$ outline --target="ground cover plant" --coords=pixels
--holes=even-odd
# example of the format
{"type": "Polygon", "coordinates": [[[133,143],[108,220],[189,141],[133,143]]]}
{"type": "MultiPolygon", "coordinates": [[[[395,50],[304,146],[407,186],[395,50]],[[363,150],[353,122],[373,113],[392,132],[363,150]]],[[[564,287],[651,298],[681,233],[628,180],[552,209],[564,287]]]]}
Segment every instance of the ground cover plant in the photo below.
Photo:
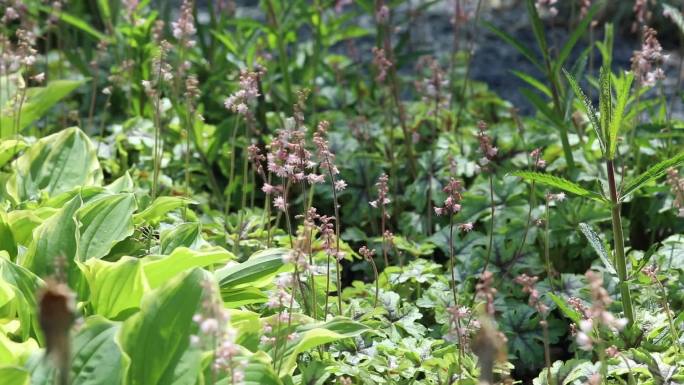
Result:
{"type": "Polygon", "coordinates": [[[85,1],[0,0],[0,385],[113,385],[536,384],[684,384],[684,249],[684,133],[681,86],[683,29],[682,2],[645,1],[322,0],[200,1],[101,0],[85,1]],[[521,66],[500,69],[517,90],[512,103],[478,79],[483,36],[517,53],[521,66]],[[444,44],[419,44],[417,35],[445,20],[444,44]],[[525,21],[522,37],[496,20],[506,12],[525,21]]]}

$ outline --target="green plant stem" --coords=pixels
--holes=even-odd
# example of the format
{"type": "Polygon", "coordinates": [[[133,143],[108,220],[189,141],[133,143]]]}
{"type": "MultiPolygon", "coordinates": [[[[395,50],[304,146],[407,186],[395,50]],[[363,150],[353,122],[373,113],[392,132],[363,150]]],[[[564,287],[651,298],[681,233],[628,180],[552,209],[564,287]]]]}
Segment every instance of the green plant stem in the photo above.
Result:
{"type": "Polygon", "coordinates": [[[632,301],[627,279],[626,257],[625,256],[623,232],[620,213],[620,206],[615,178],[614,164],[612,160],[608,159],[606,163],[611,204],[612,223],[614,240],[614,245],[616,257],[616,262],[623,307],[626,316],[628,320],[628,325],[631,326],[634,324],[634,314],[632,301]]]}
{"type": "Polygon", "coordinates": [[[284,35],[279,22],[275,7],[272,0],[268,0],[266,3],[271,24],[274,31],[276,31],[276,42],[278,53],[278,61],[281,73],[282,73],[285,89],[287,104],[290,109],[295,103],[292,88],[292,83],[288,66],[289,59],[288,61],[287,49],[285,43],[284,35]]]}
{"type": "Polygon", "coordinates": [[[449,250],[450,264],[451,284],[451,288],[454,302],[454,306],[458,306],[458,300],[456,284],[455,267],[455,261],[453,239],[453,214],[450,214],[449,233],[449,250]]]}
{"type": "Polygon", "coordinates": [[[229,174],[228,190],[226,200],[224,216],[227,218],[230,212],[231,207],[232,195],[232,189],[234,188],[235,178],[235,156],[237,135],[239,120],[240,120],[238,116],[236,116],[231,139],[229,146],[230,155],[229,174]]]}

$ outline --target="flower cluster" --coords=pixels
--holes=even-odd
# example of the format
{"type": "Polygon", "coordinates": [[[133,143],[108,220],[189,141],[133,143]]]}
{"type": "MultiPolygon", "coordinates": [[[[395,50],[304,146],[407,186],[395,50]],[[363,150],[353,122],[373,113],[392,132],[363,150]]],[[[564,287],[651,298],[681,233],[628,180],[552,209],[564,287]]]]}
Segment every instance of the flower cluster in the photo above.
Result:
{"type": "Polygon", "coordinates": [[[235,341],[237,331],[229,326],[230,318],[229,313],[224,309],[214,288],[214,284],[209,280],[205,280],[202,284],[204,291],[204,298],[201,305],[201,312],[193,316],[193,320],[199,327],[200,334],[191,336],[191,344],[206,349],[212,349],[214,353],[213,369],[217,372],[226,372],[232,380],[231,384],[240,384],[244,382],[244,368],[246,361],[236,361],[240,354],[240,347],[235,341]]]}
{"type": "Polygon", "coordinates": [[[358,251],[361,256],[363,256],[366,261],[372,261],[376,253],[377,252],[373,249],[369,249],[367,246],[363,245],[358,251]]]}
{"type": "MultiPolygon", "coordinates": [[[[382,173],[375,184],[378,190],[378,198],[368,203],[374,208],[380,207],[384,209],[391,201],[388,197],[388,180],[389,180],[387,175],[382,173]]],[[[388,218],[388,214],[385,211],[384,215],[388,218]]]]}
{"type": "Polygon", "coordinates": [[[325,139],[327,135],[327,131],[329,127],[329,121],[322,121],[317,125],[317,130],[313,135],[313,141],[317,150],[317,155],[319,162],[319,167],[325,170],[327,170],[334,180],[333,185],[336,191],[343,191],[347,185],[345,181],[341,179],[337,179],[336,177],[339,173],[338,168],[334,165],[335,155],[330,150],[328,141],[325,139]]]}
{"type": "Polygon", "coordinates": [[[275,286],[275,290],[271,294],[268,301],[266,302],[266,306],[271,309],[281,309],[289,306],[290,302],[293,300],[291,295],[286,289],[293,287],[294,283],[294,276],[290,273],[283,273],[276,277],[274,281],[275,286]]]}
{"type": "Polygon", "coordinates": [[[393,64],[386,55],[385,50],[381,48],[373,47],[372,51],[373,55],[373,63],[376,68],[377,72],[375,79],[378,83],[383,83],[387,76],[389,70],[393,64]]]}
{"type": "Polygon", "coordinates": [[[444,337],[448,341],[456,341],[465,345],[469,344],[468,337],[476,332],[480,327],[480,323],[476,320],[472,320],[472,313],[470,309],[464,306],[451,306],[446,309],[448,316],[449,326],[449,330],[444,337]]]}
{"type": "Polygon", "coordinates": [[[195,46],[196,42],[192,39],[196,33],[196,31],[194,23],[193,8],[192,0],[183,0],[180,11],[179,17],[177,21],[171,23],[173,36],[179,41],[182,46],[190,48],[195,46]]]}
{"type": "Polygon", "coordinates": [[[547,202],[551,203],[552,202],[561,202],[565,200],[567,195],[563,192],[561,192],[556,194],[548,193],[546,194],[546,198],[547,202]]]}
{"type": "Polygon", "coordinates": [[[529,276],[525,274],[522,274],[515,278],[515,282],[521,285],[523,292],[529,294],[528,304],[532,307],[536,309],[540,314],[544,315],[548,312],[548,308],[545,304],[540,301],[540,296],[539,291],[535,288],[538,281],[538,277],[534,276],[529,276]]]}
{"type": "MultiPolygon", "coordinates": [[[[269,151],[266,158],[268,170],[283,179],[287,179],[293,182],[302,183],[319,184],[325,181],[324,175],[310,171],[316,167],[316,162],[313,161],[311,152],[306,148],[305,133],[304,129],[297,129],[293,118],[287,118],[285,129],[278,130],[277,137],[268,145],[269,151]]],[[[286,202],[284,196],[276,196],[274,199],[274,206],[285,212],[286,202]]],[[[265,185],[263,191],[274,192],[272,186],[265,185]]]]}
{"type": "Polygon", "coordinates": [[[579,0],[580,4],[580,18],[585,18],[591,6],[592,2],[592,0],[579,0]]]}
{"type": "Polygon", "coordinates": [[[259,80],[260,72],[246,71],[242,71],[239,80],[239,89],[234,93],[224,100],[224,107],[243,116],[249,113],[249,107],[250,103],[257,99],[259,95],[259,88],[258,84],[259,80]]]}
{"type": "Polygon", "coordinates": [[[158,98],[160,90],[156,88],[155,84],[158,86],[172,81],[174,76],[172,67],[166,60],[172,47],[168,41],[162,40],[159,45],[159,50],[155,56],[152,63],[152,70],[153,80],[143,80],[142,85],[146,94],[152,98],[158,98]]]}
{"type": "Polygon", "coordinates": [[[608,306],[613,302],[603,285],[603,280],[600,274],[589,270],[585,275],[589,284],[592,300],[590,308],[583,308],[582,313],[585,318],[579,322],[579,330],[576,335],[576,340],[579,347],[584,350],[592,350],[595,342],[594,329],[598,328],[602,325],[607,327],[612,330],[617,331],[621,330],[627,323],[627,319],[617,318],[608,310],[608,306]]]}
{"type": "Polygon", "coordinates": [[[389,21],[390,15],[390,11],[388,7],[385,5],[381,5],[378,9],[375,16],[376,22],[381,25],[386,25],[389,21]]]}
{"type": "Polygon", "coordinates": [[[23,1],[17,0],[9,0],[3,4],[5,8],[4,14],[0,20],[1,23],[6,25],[16,20],[20,20],[23,15],[27,13],[27,9],[23,1]]]}
{"type": "Polygon", "coordinates": [[[494,274],[489,271],[484,271],[480,280],[476,286],[476,292],[478,297],[485,300],[485,305],[486,313],[491,316],[495,315],[494,298],[497,293],[497,289],[494,286],[494,274]]]}
{"type": "Polygon", "coordinates": [[[551,17],[555,17],[558,13],[558,9],[556,7],[558,0],[536,0],[535,5],[536,8],[538,12],[547,12],[551,17]]]}
{"type": "MultiPolygon", "coordinates": [[[[634,0],[633,12],[635,15],[635,20],[632,26],[632,32],[636,32],[640,26],[646,25],[652,16],[652,12],[648,8],[649,0],[634,0]]],[[[651,4],[655,4],[655,0],[650,0],[651,4]]]]}
{"type": "Polygon", "coordinates": [[[428,113],[434,115],[442,109],[448,108],[451,98],[451,93],[444,91],[448,89],[449,81],[444,70],[440,66],[438,61],[431,57],[425,56],[419,60],[418,66],[420,71],[424,67],[429,70],[429,76],[419,81],[414,82],[417,90],[422,96],[423,101],[427,104],[431,104],[435,108],[428,113]]]}
{"type": "Polygon", "coordinates": [[[663,55],[663,50],[657,38],[657,31],[651,28],[644,28],[643,41],[641,50],[635,51],[631,59],[632,65],[632,70],[639,80],[641,85],[646,86],[651,86],[655,85],[657,81],[665,78],[665,75],[661,67],[668,55],[663,55]]]}
{"type": "Polygon", "coordinates": [[[460,181],[453,178],[451,178],[450,181],[443,189],[447,196],[444,202],[443,207],[435,207],[434,210],[437,215],[450,215],[457,214],[461,209],[460,201],[462,200],[462,196],[460,192],[462,187],[460,181]]]}
{"type": "Polygon", "coordinates": [[[488,128],[487,124],[483,121],[479,121],[478,126],[478,131],[477,136],[483,157],[480,162],[484,165],[487,165],[490,161],[494,160],[498,153],[498,148],[492,145],[493,140],[487,133],[488,128]]]}
{"type": "Polygon", "coordinates": [[[669,168],[667,171],[667,182],[670,186],[672,192],[674,196],[674,200],[673,204],[674,208],[678,210],[678,217],[684,217],[684,177],[680,177],[678,171],[674,168],[669,168]]]}
{"type": "Polygon", "coordinates": [[[530,154],[529,154],[533,161],[535,171],[537,169],[542,169],[546,167],[546,161],[541,158],[541,152],[542,152],[540,148],[537,148],[530,152],[530,154]]]}

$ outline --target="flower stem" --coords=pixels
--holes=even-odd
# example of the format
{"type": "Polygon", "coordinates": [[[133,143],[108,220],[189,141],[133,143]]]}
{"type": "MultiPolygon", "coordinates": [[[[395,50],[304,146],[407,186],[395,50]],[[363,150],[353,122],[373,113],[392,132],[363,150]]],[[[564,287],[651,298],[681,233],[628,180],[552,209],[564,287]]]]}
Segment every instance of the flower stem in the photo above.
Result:
{"type": "Polygon", "coordinates": [[[623,307],[629,326],[633,325],[634,321],[634,314],[632,301],[627,279],[627,275],[626,260],[624,248],[624,242],[618,197],[613,160],[607,158],[606,164],[611,204],[612,222],[614,241],[615,256],[623,307]]]}

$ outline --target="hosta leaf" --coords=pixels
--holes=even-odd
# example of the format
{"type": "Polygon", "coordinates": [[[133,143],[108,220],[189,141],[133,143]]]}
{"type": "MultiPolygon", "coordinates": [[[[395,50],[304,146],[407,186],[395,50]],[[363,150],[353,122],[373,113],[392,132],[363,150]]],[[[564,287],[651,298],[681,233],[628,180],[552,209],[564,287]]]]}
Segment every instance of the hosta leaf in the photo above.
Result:
{"type": "Polygon", "coordinates": [[[78,229],[75,214],[82,204],[80,196],[77,195],[69,201],[56,213],[33,230],[33,238],[27,252],[18,259],[18,263],[30,270],[41,278],[52,274],[57,266],[58,259],[62,258],[68,267],[67,272],[71,283],[75,282],[77,272],[73,260],[77,253],[78,240],[77,235],[78,229]]]}
{"type": "Polygon", "coordinates": [[[220,263],[224,263],[234,259],[234,255],[223,248],[217,247],[210,249],[199,251],[182,247],[175,250],[171,255],[162,257],[147,257],[143,269],[151,288],[155,288],[177,275],[186,270],[197,267],[205,267],[220,263]]]}
{"type": "Polygon", "coordinates": [[[134,230],[132,216],[137,206],[134,195],[130,192],[108,196],[91,202],[81,208],[77,213],[80,226],[79,260],[84,261],[90,258],[101,258],[107,255],[113,246],[118,242],[133,234],[134,230]]]}
{"type": "Polygon", "coordinates": [[[568,180],[548,174],[529,171],[516,171],[511,173],[511,175],[517,176],[527,180],[533,181],[555,188],[580,196],[596,200],[602,202],[606,202],[606,199],[598,193],[588,190],[577,184],[568,180]]]}
{"type": "Polygon", "coordinates": [[[2,309],[9,311],[9,318],[16,318],[20,321],[21,329],[17,334],[24,340],[28,338],[32,330],[38,330],[37,319],[35,312],[36,306],[35,294],[42,285],[42,281],[36,276],[25,268],[21,267],[2,257],[2,252],[0,252],[0,278],[13,287],[15,291],[13,303],[17,303],[15,307],[8,309],[2,309]]]}
{"type": "MultiPolygon", "coordinates": [[[[125,376],[125,370],[127,363],[115,338],[120,326],[99,317],[92,317],[87,319],[85,323],[74,337],[72,342],[73,350],[71,360],[70,385],[121,385],[125,376]]],[[[43,350],[40,353],[32,356],[27,365],[31,373],[31,385],[56,385],[56,373],[50,361],[45,359],[43,350]]]]}
{"type": "Polygon", "coordinates": [[[607,271],[612,275],[616,277],[618,276],[614,266],[613,267],[612,259],[609,255],[604,246],[604,244],[600,237],[588,224],[584,223],[580,223],[579,226],[580,231],[582,232],[598,255],[607,271]]]}
{"type": "Polygon", "coordinates": [[[29,150],[16,160],[14,167],[14,171],[7,184],[7,191],[15,201],[20,202],[29,199],[37,199],[43,190],[49,196],[53,196],[79,186],[92,185],[98,183],[102,180],[102,172],[95,153],[94,147],[86,135],[79,128],[73,127],[43,138],[31,146],[29,150]]]}
{"type": "Polygon", "coordinates": [[[280,374],[292,374],[295,368],[297,356],[300,354],[318,346],[346,338],[355,337],[371,329],[360,323],[343,318],[337,318],[323,324],[311,324],[298,328],[297,332],[300,336],[287,345],[283,354],[285,359],[280,370],[280,374]]]}
{"type": "Polygon", "coordinates": [[[30,339],[24,342],[16,342],[9,339],[4,333],[0,333],[0,362],[4,364],[20,365],[23,364],[32,352],[38,350],[38,345],[36,341],[32,339],[30,339]]]}
{"type": "Polygon", "coordinates": [[[0,139],[0,167],[4,166],[8,162],[17,154],[27,147],[27,144],[23,140],[19,139],[8,139],[4,140],[0,139]]]}
{"type": "Polygon", "coordinates": [[[2,378],[4,385],[30,385],[30,377],[29,373],[26,369],[16,366],[4,366],[0,368],[0,378],[2,378]]]}
{"type": "Polygon", "coordinates": [[[179,247],[185,247],[195,249],[205,243],[201,236],[201,223],[183,223],[171,229],[162,232],[160,238],[160,246],[161,254],[169,254],[179,247]]]}
{"type": "Polygon", "coordinates": [[[626,183],[621,193],[620,199],[622,200],[629,195],[645,185],[647,183],[659,178],[665,174],[669,168],[673,167],[675,168],[684,163],[684,152],[680,152],[680,153],[671,158],[658,163],[650,168],[648,170],[636,177],[626,183]]]}
{"type": "Polygon", "coordinates": [[[267,302],[270,297],[258,288],[250,287],[245,287],[247,288],[221,290],[221,296],[224,302],[224,306],[228,308],[236,308],[250,304],[263,303],[267,302]]]}
{"type": "MultiPolygon", "coordinates": [[[[44,87],[33,87],[27,88],[26,97],[20,112],[20,121],[18,127],[19,132],[46,114],[50,108],[83,84],[87,80],[56,80],[50,82],[44,87]]],[[[16,119],[14,113],[4,113],[0,115],[0,127],[2,127],[2,132],[0,132],[0,138],[6,138],[13,134],[16,126],[16,119]]]]}
{"type": "Polygon", "coordinates": [[[197,203],[189,199],[181,197],[165,196],[163,197],[159,197],[153,201],[151,205],[139,213],[134,215],[133,220],[136,225],[140,225],[142,223],[155,223],[164,218],[167,213],[176,209],[197,203]]]}
{"type": "Polygon", "coordinates": [[[130,360],[127,383],[131,385],[164,385],[172,383],[176,368],[188,346],[193,325],[192,319],[197,310],[202,297],[202,281],[207,278],[201,269],[195,269],[174,278],[155,290],[148,292],[143,299],[141,310],[123,323],[118,338],[126,355],[130,360]]]}
{"type": "Polygon", "coordinates": [[[262,287],[271,283],[272,278],[277,274],[282,271],[285,266],[283,258],[290,250],[282,248],[273,248],[260,251],[254,254],[247,260],[239,264],[228,266],[220,270],[215,273],[220,286],[221,290],[245,287],[262,287]]]}
{"type": "Polygon", "coordinates": [[[142,260],[137,258],[125,257],[115,262],[109,262],[96,259],[90,259],[79,265],[88,283],[89,289],[88,301],[96,314],[111,319],[123,319],[139,309],[141,300],[145,292],[150,289],[143,274],[142,260]]]}
{"type": "Polygon", "coordinates": [[[0,251],[5,250],[11,259],[15,258],[17,255],[17,246],[12,228],[9,222],[9,219],[6,213],[0,208],[0,251]]]}

